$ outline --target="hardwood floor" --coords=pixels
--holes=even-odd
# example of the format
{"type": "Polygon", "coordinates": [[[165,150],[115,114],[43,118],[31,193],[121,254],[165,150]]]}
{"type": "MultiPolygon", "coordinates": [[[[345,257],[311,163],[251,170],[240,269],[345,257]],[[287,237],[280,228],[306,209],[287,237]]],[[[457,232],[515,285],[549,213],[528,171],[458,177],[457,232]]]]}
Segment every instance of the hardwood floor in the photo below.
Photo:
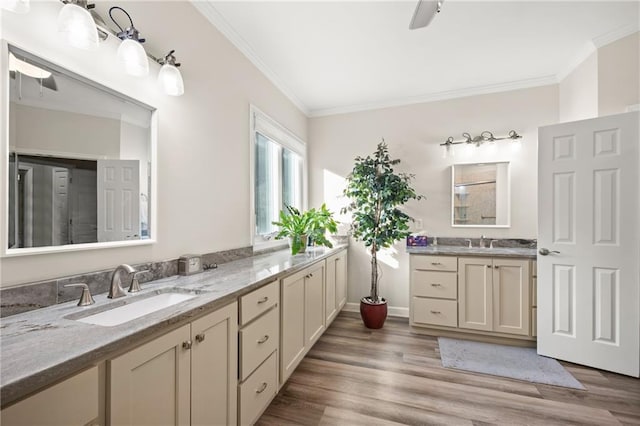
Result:
{"type": "Polygon", "coordinates": [[[382,330],[367,330],[357,314],[342,313],[313,347],[260,419],[257,425],[399,425],[452,424],[456,425],[519,424],[640,425],[640,380],[568,363],[562,363],[588,390],[576,390],[448,369],[441,367],[437,338],[410,334],[407,319],[389,318],[382,330]]]}

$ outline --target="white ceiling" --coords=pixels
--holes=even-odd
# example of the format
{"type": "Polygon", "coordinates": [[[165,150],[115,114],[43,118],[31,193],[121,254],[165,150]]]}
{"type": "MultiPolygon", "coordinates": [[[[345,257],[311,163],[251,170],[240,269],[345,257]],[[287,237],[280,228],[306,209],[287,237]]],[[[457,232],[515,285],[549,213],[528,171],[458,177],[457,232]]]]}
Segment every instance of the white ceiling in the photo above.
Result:
{"type": "Polygon", "coordinates": [[[638,30],[640,18],[639,1],[533,1],[476,1],[446,0],[440,13],[427,28],[410,31],[408,26],[417,1],[210,1],[194,2],[195,6],[237,46],[282,90],[306,113],[312,116],[433,100],[555,83],[598,46],[638,30]]]}

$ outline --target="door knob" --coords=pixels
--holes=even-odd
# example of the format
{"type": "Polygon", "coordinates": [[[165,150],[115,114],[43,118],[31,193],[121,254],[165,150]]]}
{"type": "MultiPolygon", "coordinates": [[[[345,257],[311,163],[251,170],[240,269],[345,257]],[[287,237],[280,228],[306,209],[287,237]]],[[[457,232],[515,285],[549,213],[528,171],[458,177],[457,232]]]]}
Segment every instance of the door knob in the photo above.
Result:
{"type": "Polygon", "coordinates": [[[539,250],[539,254],[545,256],[546,256],[553,253],[559,254],[561,252],[553,250],[551,251],[546,248],[542,248],[540,249],[539,250]]]}

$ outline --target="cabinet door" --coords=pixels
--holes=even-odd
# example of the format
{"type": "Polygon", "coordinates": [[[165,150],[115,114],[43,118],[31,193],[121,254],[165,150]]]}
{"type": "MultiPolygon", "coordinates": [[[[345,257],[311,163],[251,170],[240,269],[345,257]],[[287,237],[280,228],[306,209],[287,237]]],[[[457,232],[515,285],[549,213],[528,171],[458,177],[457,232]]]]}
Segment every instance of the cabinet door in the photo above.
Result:
{"type": "Polygon", "coordinates": [[[110,378],[110,387],[109,391],[110,401],[107,423],[113,425],[190,425],[190,351],[182,345],[190,339],[190,325],[185,325],[108,362],[110,378]]]}
{"type": "Polygon", "coordinates": [[[281,339],[280,378],[281,384],[285,382],[303,357],[305,348],[305,276],[308,272],[305,270],[283,279],[281,282],[281,339]]]}
{"type": "Polygon", "coordinates": [[[308,273],[305,277],[305,293],[304,297],[305,315],[304,319],[305,327],[305,345],[307,351],[319,338],[325,329],[324,289],[325,287],[325,263],[321,262],[308,269],[308,273]]]}
{"type": "Polygon", "coordinates": [[[339,260],[339,256],[335,255],[326,259],[326,271],[325,294],[325,324],[328,326],[333,320],[338,313],[337,296],[337,271],[339,260]]]}
{"type": "Polygon", "coordinates": [[[493,331],[514,334],[529,335],[530,301],[530,289],[529,260],[500,259],[496,258],[493,262],[493,331]]]}
{"type": "Polygon", "coordinates": [[[99,417],[99,378],[98,367],[93,367],[32,396],[2,410],[0,417],[0,424],[7,426],[30,426],[37,425],[82,426],[99,417]]]}
{"type": "Polygon", "coordinates": [[[491,259],[483,258],[459,258],[458,263],[459,278],[458,281],[458,289],[459,307],[458,311],[459,319],[459,328],[463,328],[490,331],[493,329],[493,308],[492,263],[491,259]]]}
{"type": "Polygon", "coordinates": [[[237,303],[233,303],[191,323],[191,339],[192,343],[191,364],[191,425],[235,425],[237,417],[237,352],[238,340],[237,325],[238,321],[237,312],[237,303]]]}
{"type": "Polygon", "coordinates": [[[337,310],[338,312],[343,308],[346,303],[347,297],[347,290],[348,270],[347,263],[348,259],[347,250],[343,250],[342,252],[337,255],[338,257],[336,261],[336,296],[337,310]]]}

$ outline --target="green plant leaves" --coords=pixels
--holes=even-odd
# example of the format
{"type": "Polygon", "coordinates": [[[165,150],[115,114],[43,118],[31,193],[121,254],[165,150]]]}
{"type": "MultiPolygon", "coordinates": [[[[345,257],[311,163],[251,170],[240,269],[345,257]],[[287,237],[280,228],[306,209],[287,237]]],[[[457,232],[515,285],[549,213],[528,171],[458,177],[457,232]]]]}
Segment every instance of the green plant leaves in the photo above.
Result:
{"type": "Polygon", "coordinates": [[[304,235],[310,238],[318,245],[323,245],[329,247],[333,247],[332,243],[326,238],[326,232],[333,233],[337,233],[337,223],[333,218],[333,213],[327,209],[326,204],[323,203],[319,210],[314,208],[301,213],[296,207],[285,205],[286,212],[281,210],[279,216],[279,221],[271,222],[275,225],[280,227],[279,231],[274,238],[279,239],[287,237],[292,237],[291,249],[293,255],[299,253],[306,242],[306,237],[304,243],[300,237],[304,235]]]}

